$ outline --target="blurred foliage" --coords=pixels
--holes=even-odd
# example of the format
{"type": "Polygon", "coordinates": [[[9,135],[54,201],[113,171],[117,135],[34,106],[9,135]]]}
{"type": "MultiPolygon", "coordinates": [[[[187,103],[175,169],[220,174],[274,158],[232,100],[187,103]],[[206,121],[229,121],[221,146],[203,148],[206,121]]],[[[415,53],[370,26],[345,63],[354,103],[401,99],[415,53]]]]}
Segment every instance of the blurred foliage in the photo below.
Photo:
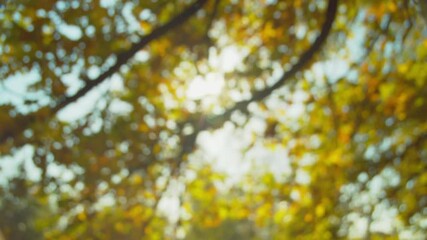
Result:
{"type": "Polygon", "coordinates": [[[339,1],[337,15],[325,45],[288,82],[261,101],[240,108],[255,90],[269,88],[280,75],[290,69],[313,43],[323,26],[328,2],[311,0],[286,1],[266,0],[199,0],[196,5],[186,0],[167,1],[163,0],[76,0],[41,1],[15,0],[0,9],[0,230],[5,239],[344,239],[353,238],[376,239],[425,239],[427,230],[427,52],[426,23],[422,16],[425,7],[411,0],[339,1]],[[73,100],[72,96],[107,72],[142,39],[164,26],[190,6],[202,8],[160,36],[155,37],[131,59],[109,73],[105,81],[73,100]],[[230,163],[231,172],[219,170],[218,161],[210,161],[207,149],[225,153],[231,151],[230,139],[224,137],[225,145],[207,144],[200,139],[227,129],[240,139],[238,167],[230,163]],[[286,152],[278,157],[287,167],[264,158],[254,160],[254,152],[273,153],[286,152]],[[247,170],[245,165],[259,161],[247,170]],[[194,89],[200,79],[202,86],[194,89]],[[67,106],[58,107],[67,100],[67,106]]]}

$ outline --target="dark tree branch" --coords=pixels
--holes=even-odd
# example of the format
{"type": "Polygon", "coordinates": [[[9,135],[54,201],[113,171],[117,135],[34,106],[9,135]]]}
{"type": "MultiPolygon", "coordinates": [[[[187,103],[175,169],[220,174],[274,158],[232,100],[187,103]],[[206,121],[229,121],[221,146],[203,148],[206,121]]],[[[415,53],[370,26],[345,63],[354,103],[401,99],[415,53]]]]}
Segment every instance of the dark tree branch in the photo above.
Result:
{"type": "Polygon", "coordinates": [[[167,33],[171,30],[184,23],[199,10],[200,10],[207,0],[198,0],[180,14],[165,24],[158,28],[154,30],[149,34],[141,38],[139,42],[132,45],[130,49],[121,53],[117,54],[117,58],[116,63],[103,73],[95,79],[87,81],[87,84],[75,94],[71,96],[66,97],[58,102],[56,106],[52,110],[53,114],[57,112],[65,107],[71,103],[77,100],[83,96],[110,77],[115,73],[119,71],[120,67],[124,65],[140,50],[146,46],[153,41],[161,37],[167,33]]]}
{"type": "Polygon", "coordinates": [[[315,40],[309,49],[304,52],[301,56],[297,63],[292,66],[291,69],[284,73],[278,81],[273,85],[264,89],[259,91],[255,91],[250,99],[238,102],[233,106],[228,109],[222,114],[214,116],[208,118],[208,122],[206,128],[216,128],[222,125],[225,121],[229,119],[232,113],[238,110],[245,112],[247,111],[247,107],[250,103],[254,102],[258,102],[262,100],[268,96],[274,91],[282,86],[294,76],[294,75],[305,67],[313,57],[321,48],[321,47],[326,40],[329,34],[336,16],[337,9],[338,5],[338,0],[329,0],[327,10],[325,14],[326,18],[319,35],[315,40]]]}
{"type": "Polygon", "coordinates": [[[338,0],[329,0],[325,22],[322,27],[321,31],[319,35],[308,50],[302,54],[299,60],[290,70],[283,74],[281,78],[272,86],[256,92],[254,92],[251,99],[244,101],[238,102],[232,107],[227,110],[222,114],[211,117],[206,119],[202,116],[196,117],[199,121],[193,121],[193,126],[195,129],[193,133],[182,138],[182,148],[178,158],[177,167],[174,169],[179,169],[187,154],[191,153],[195,146],[198,133],[205,129],[211,129],[220,127],[224,122],[228,120],[234,111],[238,110],[246,112],[247,106],[252,102],[257,102],[262,100],[271,94],[275,90],[282,86],[288,80],[292,78],[298,71],[302,70],[320,49],[330,32],[337,12],[338,0]]]}
{"type": "MultiPolygon", "coordinates": [[[[74,102],[85,95],[94,88],[103,82],[114,74],[134,56],[138,51],[146,46],[153,41],[163,36],[175,28],[181,25],[185,22],[204,6],[208,0],[197,0],[181,13],[165,24],[154,30],[149,34],[141,38],[139,42],[132,45],[130,49],[116,55],[116,63],[98,77],[92,80],[88,79],[82,79],[85,81],[86,85],[73,95],[64,97],[57,102],[55,106],[51,108],[45,107],[35,113],[27,115],[19,115],[14,118],[15,124],[5,131],[0,133],[0,145],[11,139],[17,139],[17,136],[23,132],[34,120],[46,121],[55,115],[59,111],[70,104],[74,102]]],[[[18,146],[24,143],[15,143],[14,146],[18,146]]]]}

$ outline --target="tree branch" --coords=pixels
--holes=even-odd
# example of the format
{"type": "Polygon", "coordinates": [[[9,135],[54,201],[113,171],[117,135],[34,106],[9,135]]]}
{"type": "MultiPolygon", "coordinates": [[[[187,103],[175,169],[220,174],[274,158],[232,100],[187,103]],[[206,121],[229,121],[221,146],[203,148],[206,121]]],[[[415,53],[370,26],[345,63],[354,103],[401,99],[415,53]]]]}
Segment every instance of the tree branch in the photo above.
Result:
{"type": "Polygon", "coordinates": [[[329,34],[336,16],[338,4],[338,0],[329,0],[327,10],[325,14],[326,18],[320,33],[313,43],[310,48],[303,53],[297,63],[292,66],[291,69],[284,73],[278,81],[273,85],[262,90],[255,91],[250,99],[238,102],[233,106],[228,109],[223,113],[219,115],[213,116],[208,118],[208,122],[206,128],[216,128],[222,125],[225,121],[229,119],[231,115],[234,111],[239,110],[243,112],[247,112],[247,107],[250,103],[254,102],[258,102],[262,100],[268,96],[274,91],[282,86],[293,77],[296,73],[304,68],[313,57],[321,48],[321,47],[326,40],[329,34]]]}
{"type": "MultiPolygon", "coordinates": [[[[163,36],[173,29],[181,25],[185,22],[204,6],[208,0],[197,0],[181,13],[165,24],[154,30],[149,34],[141,38],[139,42],[132,45],[130,49],[116,55],[117,59],[115,64],[95,79],[85,81],[86,85],[73,95],[64,97],[57,102],[53,108],[45,107],[32,114],[26,115],[20,115],[13,117],[14,125],[9,127],[6,131],[0,133],[0,144],[3,144],[10,139],[16,139],[17,135],[21,133],[35,120],[46,121],[62,109],[85,95],[94,88],[103,82],[114,74],[134,56],[138,51],[146,46],[153,41],[163,36]]],[[[23,143],[13,145],[17,146],[23,143]]]]}
{"type": "Polygon", "coordinates": [[[115,73],[119,71],[120,67],[126,64],[139,50],[143,48],[151,42],[159,38],[167,33],[172,29],[184,23],[199,10],[200,10],[207,0],[198,0],[180,14],[162,26],[154,30],[149,34],[141,38],[139,42],[132,45],[130,49],[121,53],[117,54],[117,59],[116,63],[103,73],[95,79],[87,81],[87,84],[76,93],[74,95],[66,97],[58,102],[56,106],[52,110],[52,114],[54,114],[65,107],[83,96],[110,77],[115,73]]]}
{"type": "Polygon", "coordinates": [[[328,7],[326,13],[326,19],[319,35],[308,50],[302,54],[299,60],[288,72],[284,73],[280,79],[272,86],[256,92],[254,92],[251,99],[239,102],[227,110],[222,114],[211,117],[205,118],[201,116],[198,122],[193,125],[195,129],[193,133],[183,137],[181,153],[178,158],[177,169],[181,166],[185,155],[189,154],[194,149],[198,135],[202,130],[216,128],[220,127],[225,121],[229,119],[232,113],[237,110],[246,111],[247,106],[252,102],[260,101],[271,94],[275,90],[282,86],[286,81],[293,77],[296,73],[304,68],[313,57],[315,53],[319,51],[322,45],[325,41],[331,30],[337,12],[338,0],[329,0],[328,7]]]}

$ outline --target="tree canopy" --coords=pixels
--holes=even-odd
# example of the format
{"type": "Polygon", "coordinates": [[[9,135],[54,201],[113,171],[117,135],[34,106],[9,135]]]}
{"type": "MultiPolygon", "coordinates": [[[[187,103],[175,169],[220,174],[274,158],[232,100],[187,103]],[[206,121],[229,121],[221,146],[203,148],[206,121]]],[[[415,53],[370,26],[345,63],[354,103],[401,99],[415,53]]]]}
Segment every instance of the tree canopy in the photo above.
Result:
{"type": "Polygon", "coordinates": [[[427,87],[427,7],[423,1],[399,0],[366,1],[308,0],[289,1],[285,0],[73,0],[39,1],[17,0],[7,2],[0,10],[0,237],[11,239],[357,239],[424,239],[427,226],[427,87]]]}

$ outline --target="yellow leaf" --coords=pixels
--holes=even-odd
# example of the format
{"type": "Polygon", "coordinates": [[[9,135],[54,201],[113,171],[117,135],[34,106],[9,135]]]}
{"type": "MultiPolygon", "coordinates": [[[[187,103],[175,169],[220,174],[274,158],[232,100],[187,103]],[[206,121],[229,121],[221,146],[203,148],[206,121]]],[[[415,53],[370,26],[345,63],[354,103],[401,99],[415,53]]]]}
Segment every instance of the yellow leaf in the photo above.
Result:
{"type": "Polygon", "coordinates": [[[134,175],[131,180],[132,183],[136,185],[140,185],[143,181],[143,178],[139,175],[134,175]]]}
{"type": "Polygon", "coordinates": [[[395,88],[395,84],[382,84],[380,87],[380,94],[382,99],[385,100],[383,99],[388,99],[393,93],[395,88]]]}
{"type": "Polygon", "coordinates": [[[396,3],[394,2],[388,2],[387,7],[390,12],[395,12],[397,9],[396,3]]]}
{"type": "Polygon", "coordinates": [[[409,64],[407,63],[401,63],[403,64],[399,64],[397,70],[398,68],[398,72],[402,74],[404,74],[408,72],[409,68],[409,64]]]}
{"type": "Polygon", "coordinates": [[[77,216],[77,218],[81,221],[85,221],[87,219],[86,215],[84,211],[80,212],[77,216]]]}
{"type": "Polygon", "coordinates": [[[150,24],[145,21],[141,21],[140,24],[140,26],[144,32],[150,32],[152,29],[152,25],[150,24]]]}
{"type": "Polygon", "coordinates": [[[274,222],[277,223],[281,223],[285,217],[286,215],[286,210],[284,209],[277,211],[274,216],[274,222]]]}
{"type": "Polygon", "coordinates": [[[121,233],[125,233],[126,231],[126,227],[123,223],[119,222],[116,222],[114,226],[115,230],[121,233]]]}
{"type": "Polygon", "coordinates": [[[140,130],[138,131],[144,132],[148,132],[149,130],[148,126],[147,125],[143,123],[144,124],[140,124],[138,129],[140,130]]]}
{"type": "Polygon", "coordinates": [[[153,149],[153,153],[156,154],[160,152],[161,150],[161,148],[159,144],[156,144],[153,149]]]}
{"type": "Polygon", "coordinates": [[[225,208],[223,207],[219,209],[219,216],[221,219],[225,219],[227,218],[229,214],[228,215],[228,210],[225,208]]]}
{"type": "Polygon", "coordinates": [[[309,213],[304,216],[304,220],[305,222],[309,222],[313,221],[313,215],[309,213]]]}
{"type": "Polygon", "coordinates": [[[321,217],[324,216],[325,212],[325,208],[320,204],[318,205],[317,205],[315,210],[316,214],[317,217],[321,217]]]}

